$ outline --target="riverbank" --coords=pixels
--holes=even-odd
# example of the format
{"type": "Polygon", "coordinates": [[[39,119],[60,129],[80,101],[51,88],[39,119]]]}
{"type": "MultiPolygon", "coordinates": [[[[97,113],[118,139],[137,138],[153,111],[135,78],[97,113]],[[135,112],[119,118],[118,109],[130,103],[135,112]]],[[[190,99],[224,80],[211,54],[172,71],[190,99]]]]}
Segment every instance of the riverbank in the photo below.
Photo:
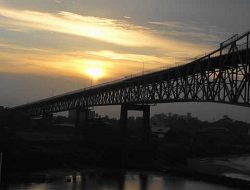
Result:
{"type": "Polygon", "coordinates": [[[181,167],[179,168],[173,168],[169,170],[168,171],[172,174],[176,175],[177,176],[188,177],[189,179],[198,180],[210,183],[221,185],[229,187],[233,187],[238,188],[250,190],[250,182],[245,180],[234,178],[224,176],[220,175],[214,175],[206,173],[194,171],[195,170],[190,170],[185,167],[181,167]]]}
{"type": "MultiPolygon", "coordinates": [[[[188,156],[182,147],[174,145],[163,146],[157,143],[145,144],[142,142],[127,143],[126,145],[121,141],[104,141],[96,143],[82,140],[68,141],[34,141],[32,142],[19,140],[15,140],[10,143],[4,159],[5,161],[6,174],[7,182],[12,183],[11,182],[19,179],[24,173],[33,175],[34,172],[39,171],[47,171],[53,169],[65,169],[78,171],[83,170],[106,170],[110,171],[114,170],[123,171],[144,171],[159,172],[163,174],[167,174],[195,180],[207,182],[232,187],[239,187],[243,189],[250,189],[249,182],[245,180],[237,179],[228,176],[218,175],[224,172],[234,172],[237,170],[229,170],[227,166],[211,165],[206,168],[214,168],[214,172],[208,172],[208,170],[201,170],[199,165],[189,165],[188,156]]],[[[36,177],[43,178],[42,176],[37,175],[36,177]]]]}

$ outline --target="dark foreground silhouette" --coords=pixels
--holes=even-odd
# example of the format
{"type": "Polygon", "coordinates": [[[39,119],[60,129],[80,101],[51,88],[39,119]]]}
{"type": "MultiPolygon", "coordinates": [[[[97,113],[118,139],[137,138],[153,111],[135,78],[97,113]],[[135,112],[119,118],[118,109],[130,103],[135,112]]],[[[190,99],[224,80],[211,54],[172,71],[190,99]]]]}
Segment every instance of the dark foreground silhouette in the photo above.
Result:
{"type": "MultiPolygon", "coordinates": [[[[15,130],[4,127],[1,128],[0,143],[0,148],[4,155],[3,164],[3,181],[8,182],[11,178],[8,176],[18,176],[18,173],[52,169],[69,168],[69,169],[90,168],[129,169],[166,171],[174,174],[197,178],[227,185],[243,186],[249,187],[247,182],[241,180],[231,179],[221,176],[217,173],[202,173],[188,168],[188,159],[200,157],[210,157],[236,154],[245,154],[250,153],[250,139],[247,133],[250,125],[240,122],[236,122],[225,116],[224,118],[214,123],[202,122],[189,116],[185,117],[174,115],[161,115],[153,116],[152,121],[162,121],[170,130],[161,133],[161,138],[158,138],[159,131],[151,136],[151,142],[144,142],[140,132],[141,130],[140,119],[132,118],[129,119],[129,134],[125,140],[120,129],[116,126],[117,120],[106,118],[100,119],[105,122],[98,122],[87,128],[78,135],[74,134],[74,132],[64,128],[64,132],[57,129],[28,129],[24,130],[25,126],[14,127],[15,130]]],[[[223,171],[229,168],[217,168],[217,171],[223,171]]]]}

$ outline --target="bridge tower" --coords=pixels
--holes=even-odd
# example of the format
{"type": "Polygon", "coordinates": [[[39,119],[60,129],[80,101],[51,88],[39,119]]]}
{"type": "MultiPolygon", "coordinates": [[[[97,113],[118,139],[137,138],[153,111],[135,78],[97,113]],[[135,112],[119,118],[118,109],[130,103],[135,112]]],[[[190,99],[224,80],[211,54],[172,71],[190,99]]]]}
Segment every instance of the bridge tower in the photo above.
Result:
{"type": "Polygon", "coordinates": [[[149,143],[150,141],[151,132],[150,123],[150,105],[139,105],[127,104],[123,104],[121,105],[120,120],[120,124],[122,131],[123,135],[123,138],[127,139],[126,138],[128,137],[127,124],[127,120],[128,112],[129,110],[142,111],[143,113],[143,140],[145,143],[149,143]]]}

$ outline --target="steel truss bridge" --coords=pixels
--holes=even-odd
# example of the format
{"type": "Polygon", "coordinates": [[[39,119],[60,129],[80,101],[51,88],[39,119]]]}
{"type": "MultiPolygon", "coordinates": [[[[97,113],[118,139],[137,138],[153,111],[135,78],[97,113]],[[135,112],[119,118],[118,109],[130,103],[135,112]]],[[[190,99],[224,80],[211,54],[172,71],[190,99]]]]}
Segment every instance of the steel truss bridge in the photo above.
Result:
{"type": "Polygon", "coordinates": [[[72,92],[15,107],[11,110],[25,111],[33,115],[41,115],[74,109],[92,107],[92,106],[140,104],[138,105],[157,103],[180,102],[213,102],[231,104],[250,107],[250,60],[249,39],[250,31],[242,35],[236,35],[229,39],[221,43],[219,48],[209,54],[184,65],[179,66],[142,75],[131,78],[125,78],[122,80],[104,84],[93,87],[72,92]]]}

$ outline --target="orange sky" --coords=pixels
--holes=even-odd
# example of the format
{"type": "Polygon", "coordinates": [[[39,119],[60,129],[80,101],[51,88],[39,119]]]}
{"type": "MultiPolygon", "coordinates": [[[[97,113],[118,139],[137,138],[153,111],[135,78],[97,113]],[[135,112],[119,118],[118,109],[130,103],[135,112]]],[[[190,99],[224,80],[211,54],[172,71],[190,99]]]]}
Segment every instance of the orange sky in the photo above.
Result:
{"type": "MultiPolygon", "coordinates": [[[[0,55],[1,62],[9,63],[1,66],[0,71],[4,72],[19,73],[29,73],[41,75],[55,75],[83,77],[93,77],[97,79],[113,80],[115,78],[120,78],[127,75],[131,75],[142,72],[142,66],[144,63],[144,70],[150,70],[162,67],[171,67],[178,64],[182,64],[187,62],[187,58],[203,54],[209,51],[212,48],[205,44],[192,43],[174,38],[165,34],[163,35],[153,27],[153,24],[158,24],[160,23],[153,23],[151,28],[133,23],[132,19],[113,19],[82,15],[64,11],[50,13],[46,12],[21,9],[16,9],[0,6],[0,26],[7,32],[15,34],[18,39],[16,43],[11,40],[2,38],[0,46],[1,50],[0,55]],[[41,47],[36,38],[39,33],[44,33],[51,41],[51,34],[61,35],[61,40],[64,40],[65,36],[70,36],[83,42],[87,41],[93,44],[97,42],[100,44],[99,49],[85,47],[84,44],[80,47],[69,49],[65,49],[58,47],[51,47],[49,44],[41,47]],[[94,70],[99,70],[99,76],[95,76],[89,72],[94,70]],[[24,35],[29,44],[23,40],[20,40],[18,35],[24,35]],[[143,52],[144,48],[147,51],[143,52]]],[[[168,27],[176,27],[177,23],[170,22],[168,27]]],[[[68,44],[72,47],[69,40],[65,40],[65,46],[68,44]]]]}
{"type": "MultiPolygon", "coordinates": [[[[146,72],[152,69],[166,68],[189,62],[192,57],[200,56],[218,47],[219,43],[236,33],[242,33],[249,30],[250,0],[211,0],[207,1],[193,0],[108,0],[19,0],[0,0],[0,105],[7,106],[13,106],[25,103],[93,85],[143,72],[143,65],[146,72]]],[[[153,112],[166,112],[170,111],[178,113],[191,112],[202,118],[218,118],[226,112],[237,118],[249,120],[244,109],[235,109],[221,106],[197,104],[185,105],[174,104],[156,108],[152,108],[153,112]]],[[[113,114],[117,112],[109,108],[113,114]]]]}

